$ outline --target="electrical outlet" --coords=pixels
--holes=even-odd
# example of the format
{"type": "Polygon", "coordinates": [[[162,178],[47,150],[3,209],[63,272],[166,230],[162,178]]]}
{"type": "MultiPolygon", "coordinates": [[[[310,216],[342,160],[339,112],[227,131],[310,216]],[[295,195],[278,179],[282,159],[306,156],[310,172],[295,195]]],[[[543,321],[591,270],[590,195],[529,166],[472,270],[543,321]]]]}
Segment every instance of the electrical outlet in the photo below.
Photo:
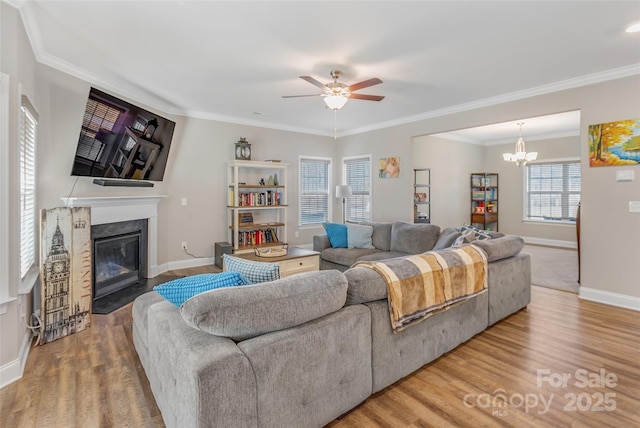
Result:
{"type": "Polygon", "coordinates": [[[185,241],[181,243],[181,249],[183,250],[187,250],[187,242],[185,241]]]}

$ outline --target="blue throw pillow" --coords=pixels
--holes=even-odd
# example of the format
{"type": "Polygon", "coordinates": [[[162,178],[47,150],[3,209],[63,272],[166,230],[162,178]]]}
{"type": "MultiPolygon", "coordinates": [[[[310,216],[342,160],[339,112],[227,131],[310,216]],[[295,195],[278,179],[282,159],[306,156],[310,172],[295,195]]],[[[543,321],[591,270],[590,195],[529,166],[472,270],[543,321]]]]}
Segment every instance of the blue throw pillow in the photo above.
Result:
{"type": "Polygon", "coordinates": [[[224,254],[223,256],[224,272],[237,272],[241,274],[253,283],[257,283],[276,280],[280,278],[279,263],[258,262],[244,259],[224,254]]]}
{"type": "Polygon", "coordinates": [[[236,272],[223,272],[225,273],[207,274],[200,274],[177,279],[156,286],[152,289],[157,292],[165,299],[179,307],[188,299],[200,293],[214,289],[242,285],[250,285],[251,283],[248,279],[236,272]]]}
{"type": "Polygon", "coordinates": [[[335,248],[348,248],[348,232],[346,224],[334,223],[324,223],[323,225],[328,237],[332,247],[335,248]]]}

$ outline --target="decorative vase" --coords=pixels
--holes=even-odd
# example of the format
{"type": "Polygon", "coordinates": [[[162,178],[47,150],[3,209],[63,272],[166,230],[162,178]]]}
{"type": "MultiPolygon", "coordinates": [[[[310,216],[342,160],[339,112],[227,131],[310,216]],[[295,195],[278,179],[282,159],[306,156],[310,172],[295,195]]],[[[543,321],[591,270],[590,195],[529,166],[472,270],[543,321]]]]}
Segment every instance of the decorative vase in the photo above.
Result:
{"type": "Polygon", "coordinates": [[[270,175],[268,180],[268,184],[269,186],[273,186],[274,184],[274,180],[273,176],[270,175]]]}
{"type": "Polygon", "coordinates": [[[278,178],[277,174],[275,174],[274,173],[273,184],[277,186],[278,184],[278,178]]]}

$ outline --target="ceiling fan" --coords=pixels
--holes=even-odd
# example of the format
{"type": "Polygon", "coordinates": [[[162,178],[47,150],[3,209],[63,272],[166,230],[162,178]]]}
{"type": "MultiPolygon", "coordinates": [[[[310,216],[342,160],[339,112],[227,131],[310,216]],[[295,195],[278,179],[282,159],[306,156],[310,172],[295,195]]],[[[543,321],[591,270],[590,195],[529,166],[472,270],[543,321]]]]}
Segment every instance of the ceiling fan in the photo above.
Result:
{"type": "Polygon", "coordinates": [[[329,75],[334,79],[331,83],[323,84],[311,76],[299,76],[304,80],[322,89],[322,93],[309,95],[301,95],[283,96],[283,98],[291,98],[302,97],[319,96],[323,96],[326,106],[333,110],[338,110],[342,108],[349,98],[373,101],[381,101],[385,96],[357,94],[353,92],[364,88],[383,83],[379,78],[373,78],[357,83],[351,85],[347,85],[338,81],[341,74],[341,70],[332,70],[329,75]]]}

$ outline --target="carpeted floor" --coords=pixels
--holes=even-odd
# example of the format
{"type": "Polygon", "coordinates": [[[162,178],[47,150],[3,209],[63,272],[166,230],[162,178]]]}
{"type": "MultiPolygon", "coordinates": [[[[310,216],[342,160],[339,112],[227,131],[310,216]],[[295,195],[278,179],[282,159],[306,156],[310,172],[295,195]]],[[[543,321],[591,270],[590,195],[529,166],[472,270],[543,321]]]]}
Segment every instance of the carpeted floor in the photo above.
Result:
{"type": "Polygon", "coordinates": [[[576,250],[528,244],[526,244],[521,252],[530,254],[532,262],[532,284],[548,288],[571,292],[577,294],[579,289],[578,276],[578,255],[576,250]]]}

